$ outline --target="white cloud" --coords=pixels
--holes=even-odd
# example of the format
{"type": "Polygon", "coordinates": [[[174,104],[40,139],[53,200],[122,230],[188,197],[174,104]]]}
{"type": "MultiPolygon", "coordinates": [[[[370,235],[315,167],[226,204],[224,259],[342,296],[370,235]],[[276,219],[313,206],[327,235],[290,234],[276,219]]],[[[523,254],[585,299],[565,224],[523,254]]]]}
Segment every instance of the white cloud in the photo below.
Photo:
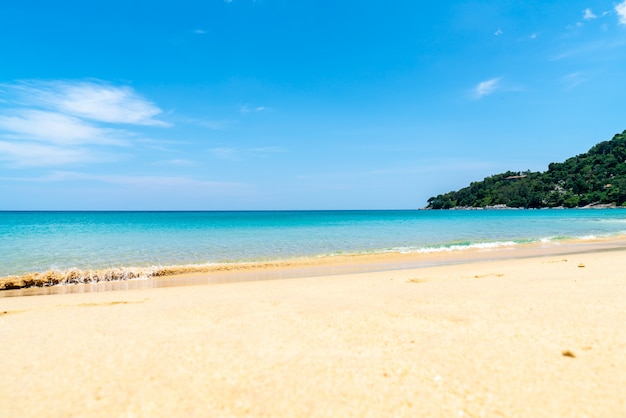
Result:
{"type": "Polygon", "coordinates": [[[619,23],[622,24],[626,25],[626,0],[622,2],[615,6],[615,11],[617,12],[619,19],[619,23]]]}
{"type": "Polygon", "coordinates": [[[500,77],[480,82],[474,89],[474,94],[476,98],[481,98],[492,94],[496,92],[500,87],[501,77],[500,77]]]}
{"type": "Polygon", "coordinates": [[[583,11],[583,19],[588,20],[592,19],[596,19],[598,16],[594,14],[590,8],[588,8],[583,11]]]}
{"type": "Polygon", "coordinates": [[[194,29],[194,34],[199,34],[197,35],[206,34],[206,31],[201,29],[196,29],[195,31],[194,29]]]}
{"type": "Polygon", "coordinates": [[[501,28],[497,28],[499,29],[495,32],[494,33],[495,36],[499,36],[503,34],[503,30],[502,32],[501,28]]]}
{"type": "Polygon", "coordinates": [[[155,118],[163,111],[128,87],[118,87],[102,82],[70,81],[26,81],[0,85],[0,93],[4,105],[0,112],[0,161],[8,161],[14,166],[40,166],[117,160],[119,156],[107,153],[103,146],[127,147],[142,140],[142,136],[127,129],[114,128],[110,124],[168,126],[155,118]]]}
{"type": "Polygon", "coordinates": [[[93,144],[123,146],[129,144],[122,138],[129,135],[122,131],[111,129],[104,129],[93,126],[77,118],[57,113],[35,110],[21,109],[6,115],[0,115],[0,130],[4,130],[8,133],[1,136],[13,139],[43,141],[58,145],[93,144]]]}
{"type": "Polygon", "coordinates": [[[55,166],[73,163],[88,163],[97,161],[96,157],[87,150],[79,148],[80,149],[65,148],[56,146],[17,142],[6,142],[0,141],[0,161],[7,161],[19,167],[28,167],[55,166]]]}
{"type": "Polygon", "coordinates": [[[129,87],[117,87],[104,83],[77,81],[51,81],[47,82],[35,81],[25,81],[12,85],[3,85],[4,89],[15,96],[20,104],[31,107],[35,106],[69,115],[100,122],[145,125],[167,126],[165,122],[153,119],[163,111],[146,99],[140,96],[129,87]]]}

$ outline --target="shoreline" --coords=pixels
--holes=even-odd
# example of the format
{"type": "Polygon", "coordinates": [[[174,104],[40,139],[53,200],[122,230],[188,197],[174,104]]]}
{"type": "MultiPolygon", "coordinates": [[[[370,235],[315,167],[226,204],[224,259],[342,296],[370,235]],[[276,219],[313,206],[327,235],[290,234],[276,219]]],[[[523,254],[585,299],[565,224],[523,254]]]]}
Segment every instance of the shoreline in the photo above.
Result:
{"type": "Polygon", "coordinates": [[[626,408],[623,390],[626,385],[626,304],[626,249],[622,242],[594,243],[558,247],[560,252],[549,254],[542,247],[508,251],[475,253],[488,257],[454,264],[351,273],[344,272],[279,280],[224,282],[210,286],[202,285],[18,297],[0,298],[0,326],[3,330],[0,385],[0,417],[75,416],[95,417],[126,416],[330,417],[399,416],[465,417],[470,416],[552,417],[620,416],[626,408]]]}
{"type": "Polygon", "coordinates": [[[499,260],[518,259],[626,249],[626,234],[621,236],[527,243],[511,245],[500,245],[486,248],[470,247],[461,249],[441,248],[436,251],[416,252],[386,252],[307,257],[252,262],[134,268],[124,268],[80,271],[76,269],[0,277],[0,298],[6,297],[95,292],[117,290],[140,289],[249,281],[271,280],[302,277],[398,270],[499,260]]]}

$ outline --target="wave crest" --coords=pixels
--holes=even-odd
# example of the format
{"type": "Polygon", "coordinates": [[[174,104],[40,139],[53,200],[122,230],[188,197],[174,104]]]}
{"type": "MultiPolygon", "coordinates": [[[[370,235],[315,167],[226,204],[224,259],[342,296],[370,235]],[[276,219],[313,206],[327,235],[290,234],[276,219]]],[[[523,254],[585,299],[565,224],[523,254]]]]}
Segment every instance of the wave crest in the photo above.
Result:
{"type": "Polygon", "coordinates": [[[26,273],[22,275],[0,277],[0,290],[7,290],[34,287],[44,287],[62,285],[87,284],[118,281],[146,279],[167,276],[196,273],[212,273],[238,271],[262,268],[283,267],[301,264],[304,260],[290,260],[288,261],[241,263],[165,266],[137,267],[125,267],[95,270],[70,269],[66,270],[50,270],[43,272],[26,273]]]}
{"type": "Polygon", "coordinates": [[[142,268],[126,268],[121,268],[96,270],[81,270],[77,269],[61,270],[50,270],[43,272],[28,273],[18,276],[9,276],[0,278],[0,289],[15,289],[31,287],[40,287],[60,285],[85,284],[92,283],[116,281],[139,279],[145,279],[156,276],[160,270],[156,267],[142,268]]]}

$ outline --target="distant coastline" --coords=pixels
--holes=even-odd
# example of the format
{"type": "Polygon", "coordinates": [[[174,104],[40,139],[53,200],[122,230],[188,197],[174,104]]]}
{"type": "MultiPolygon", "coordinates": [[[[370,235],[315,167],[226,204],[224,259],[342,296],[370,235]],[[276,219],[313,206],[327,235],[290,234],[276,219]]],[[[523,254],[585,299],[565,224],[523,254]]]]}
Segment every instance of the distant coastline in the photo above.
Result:
{"type": "Polygon", "coordinates": [[[552,209],[556,210],[567,209],[626,209],[626,206],[618,206],[614,203],[604,204],[596,203],[580,207],[568,208],[564,206],[550,207],[527,208],[521,207],[510,207],[505,204],[491,205],[478,207],[472,206],[457,206],[450,208],[442,209],[434,209],[427,206],[418,210],[449,210],[453,211],[457,210],[462,211],[485,210],[542,210],[546,209],[550,210],[552,209]]]}
{"type": "Polygon", "coordinates": [[[616,134],[611,140],[598,143],[587,152],[568,159],[561,163],[550,163],[546,172],[533,172],[529,171],[519,172],[509,171],[487,177],[481,181],[473,182],[468,186],[459,190],[437,195],[428,199],[428,208],[441,209],[485,207],[498,209],[503,206],[515,208],[586,208],[595,207],[606,208],[626,205],[626,131],[620,134],[616,134]]]}

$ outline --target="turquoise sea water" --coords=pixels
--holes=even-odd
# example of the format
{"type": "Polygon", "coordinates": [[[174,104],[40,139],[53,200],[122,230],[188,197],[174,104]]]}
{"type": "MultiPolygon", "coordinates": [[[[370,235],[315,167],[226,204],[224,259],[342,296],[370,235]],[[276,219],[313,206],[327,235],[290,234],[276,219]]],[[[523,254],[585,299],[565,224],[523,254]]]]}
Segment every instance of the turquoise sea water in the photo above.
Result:
{"type": "Polygon", "coordinates": [[[461,251],[468,248],[483,247],[514,246],[523,243],[626,234],[626,210],[612,209],[566,210],[401,211],[287,211],[265,212],[0,212],[0,277],[56,269],[98,269],[124,267],[168,266],[282,259],[293,257],[395,251],[461,251]]]}

